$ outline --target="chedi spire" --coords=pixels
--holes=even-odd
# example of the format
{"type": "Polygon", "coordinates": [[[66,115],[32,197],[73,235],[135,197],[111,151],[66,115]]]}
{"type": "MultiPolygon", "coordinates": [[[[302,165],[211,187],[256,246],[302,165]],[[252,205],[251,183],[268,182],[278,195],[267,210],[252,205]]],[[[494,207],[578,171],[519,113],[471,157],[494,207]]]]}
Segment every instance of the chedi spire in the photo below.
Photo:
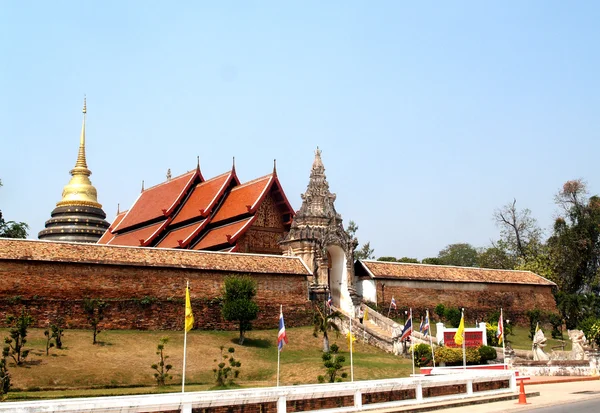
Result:
{"type": "Polygon", "coordinates": [[[83,112],[83,120],[78,154],[75,166],[70,172],[71,178],[68,184],[64,187],[61,200],[56,204],[56,208],[52,211],[50,220],[46,221],[45,228],[38,235],[38,239],[84,242],[96,242],[109,227],[109,223],[105,221],[106,215],[97,199],[97,191],[89,179],[92,172],[88,169],[85,152],[85,134],[87,105],[84,97],[83,112]]]}

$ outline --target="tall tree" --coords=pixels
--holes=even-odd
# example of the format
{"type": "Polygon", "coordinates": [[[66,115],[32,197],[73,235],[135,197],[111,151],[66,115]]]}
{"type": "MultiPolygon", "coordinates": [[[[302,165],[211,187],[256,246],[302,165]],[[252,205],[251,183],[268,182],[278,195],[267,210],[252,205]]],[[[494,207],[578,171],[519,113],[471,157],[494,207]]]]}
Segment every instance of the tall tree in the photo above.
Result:
{"type": "Polygon", "coordinates": [[[251,322],[257,318],[259,309],[254,299],[257,292],[257,286],[255,280],[248,276],[229,275],[225,279],[223,294],[223,299],[222,314],[225,320],[230,321],[235,321],[239,323],[239,344],[242,346],[245,338],[245,332],[251,330],[251,322]]]}
{"type": "Polygon", "coordinates": [[[337,323],[341,320],[342,314],[337,311],[331,311],[327,309],[322,304],[314,303],[313,326],[313,336],[318,337],[319,333],[323,333],[323,352],[326,353],[330,351],[329,342],[329,337],[328,332],[333,331],[338,335],[340,328],[337,323]]]}
{"type": "Polygon", "coordinates": [[[548,240],[548,245],[561,290],[567,293],[584,293],[600,291],[600,197],[594,196],[587,198],[587,188],[585,182],[579,179],[566,182],[556,196],[555,200],[563,212],[555,221],[552,235],[548,240]]]}
{"type": "Polygon", "coordinates": [[[455,244],[451,244],[447,246],[439,252],[438,257],[443,265],[451,265],[469,267],[476,267],[478,262],[478,252],[474,247],[467,243],[457,243],[455,244]]]}
{"type": "Polygon", "coordinates": [[[487,248],[483,248],[478,251],[478,266],[482,268],[500,269],[513,270],[517,264],[517,258],[509,250],[503,240],[500,240],[487,248]]]}
{"type": "Polygon", "coordinates": [[[542,232],[535,218],[532,218],[530,209],[525,209],[519,210],[516,205],[517,202],[515,198],[513,201],[508,203],[495,211],[493,216],[496,223],[500,228],[502,242],[498,245],[493,246],[499,249],[504,249],[516,258],[525,258],[530,255],[535,255],[541,242],[542,232]]]}
{"type": "MultiPolygon", "coordinates": [[[[370,248],[370,242],[367,242],[364,244],[354,252],[354,258],[357,260],[371,259],[375,259],[374,253],[374,249],[370,248]]],[[[346,229],[346,231],[350,236],[352,238],[357,240],[356,233],[358,230],[358,225],[352,220],[350,220],[346,229]]]]}
{"type": "MultiPolygon", "coordinates": [[[[29,226],[23,222],[9,221],[5,221],[3,217],[1,210],[0,213],[0,237],[9,238],[18,238],[23,239],[27,237],[28,233],[29,226]]],[[[2,183],[0,179],[0,187],[2,187],[2,183]]]]}

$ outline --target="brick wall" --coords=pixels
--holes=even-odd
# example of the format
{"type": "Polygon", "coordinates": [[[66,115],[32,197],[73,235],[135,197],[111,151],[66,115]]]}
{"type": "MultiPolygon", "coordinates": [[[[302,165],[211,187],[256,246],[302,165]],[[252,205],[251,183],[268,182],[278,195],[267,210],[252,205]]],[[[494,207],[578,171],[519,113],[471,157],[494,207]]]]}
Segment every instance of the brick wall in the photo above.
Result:
{"type": "MultiPolygon", "coordinates": [[[[220,314],[220,298],[224,279],[230,272],[172,267],[152,267],[146,266],[18,260],[0,260],[0,314],[17,313],[26,307],[36,319],[36,326],[44,327],[58,316],[63,317],[70,328],[88,328],[82,307],[84,298],[101,298],[109,303],[101,328],[112,329],[182,329],[184,313],[184,286],[189,279],[191,290],[190,294],[197,329],[235,329],[236,325],[223,320],[220,314]]],[[[310,323],[310,318],[306,276],[298,274],[269,274],[265,268],[265,273],[250,274],[258,283],[258,293],[256,299],[260,308],[259,318],[253,324],[258,328],[275,328],[278,324],[279,304],[286,306],[286,325],[291,327],[310,323]]],[[[0,317],[0,323],[4,323],[4,317],[0,317]]]]}
{"type": "Polygon", "coordinates": [[[557,312],[556,304],[552,292],[551,286],[480,283],[455,283],[413,282],[391,281],[387,280],[382,294],[381,282],[377,286],[377,295],[380,300],[379,305],[388,306],[392,296],[395,298],[398,307],[397,315],[402,315],[404,308],[412,308],[415,315],[423,315],[428,308],[433,321],[436,317],[433,310],[440,303],[452,307],[465,308],[466,318],[472,321],[481,320],[491,312],[498,311],[502,306],[504,314],[504,319],[514,320],[515,323],[521,324],[530,322],[525,312],[536,308],[544,311],[557,312]]]}

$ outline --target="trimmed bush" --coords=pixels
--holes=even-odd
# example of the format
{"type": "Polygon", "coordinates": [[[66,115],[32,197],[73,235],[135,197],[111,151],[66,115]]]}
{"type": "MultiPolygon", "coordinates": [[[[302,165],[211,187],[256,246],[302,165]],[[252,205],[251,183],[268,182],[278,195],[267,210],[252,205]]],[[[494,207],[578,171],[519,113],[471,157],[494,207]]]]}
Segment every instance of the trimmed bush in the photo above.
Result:
{"type": "Polygon", "coordinates": [[[481,359],[481,363],[485,365],[488,361],[495,360],[497,357],[497,352],[495,348],[488,346],[480,346],[478,349],[479,354],[481,359]]]}

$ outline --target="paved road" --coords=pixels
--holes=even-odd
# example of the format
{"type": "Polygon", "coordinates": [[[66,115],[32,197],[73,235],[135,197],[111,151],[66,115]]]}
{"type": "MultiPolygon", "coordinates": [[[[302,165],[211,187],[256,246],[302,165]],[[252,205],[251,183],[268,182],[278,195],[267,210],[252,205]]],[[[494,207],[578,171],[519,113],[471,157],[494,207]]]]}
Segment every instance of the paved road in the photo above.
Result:
{"type": "Polygon", "coordinates": [[[549,407],[545,407],[529,410],[530,412],[545,413],[598,413],[600,410],[600,399],[591,399],[586,401],[570,403],[556,406],[549,407]]]}

